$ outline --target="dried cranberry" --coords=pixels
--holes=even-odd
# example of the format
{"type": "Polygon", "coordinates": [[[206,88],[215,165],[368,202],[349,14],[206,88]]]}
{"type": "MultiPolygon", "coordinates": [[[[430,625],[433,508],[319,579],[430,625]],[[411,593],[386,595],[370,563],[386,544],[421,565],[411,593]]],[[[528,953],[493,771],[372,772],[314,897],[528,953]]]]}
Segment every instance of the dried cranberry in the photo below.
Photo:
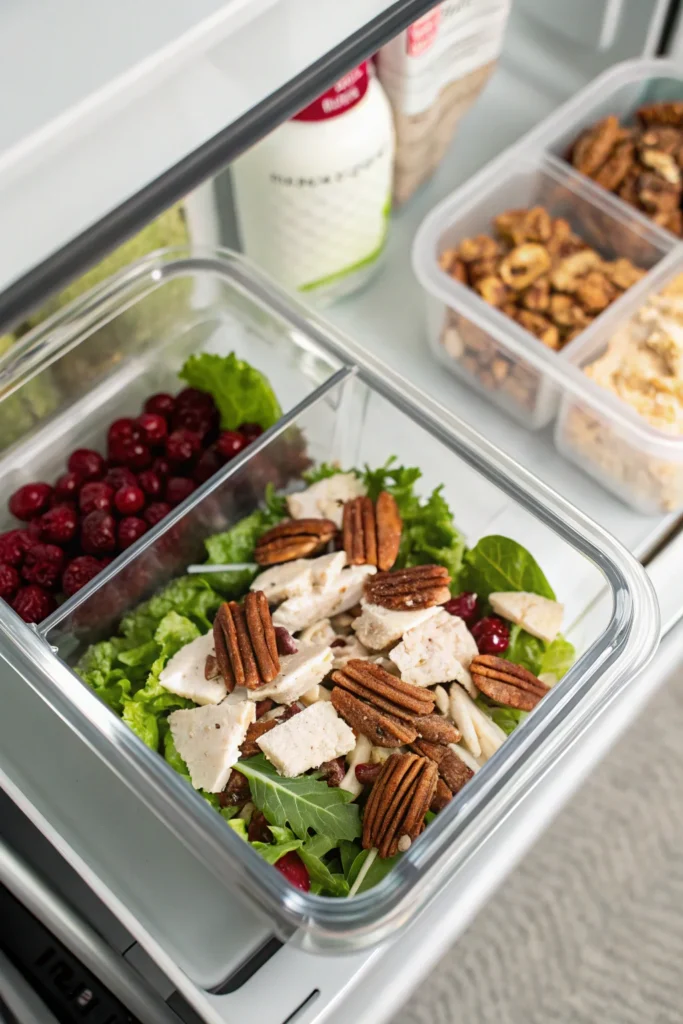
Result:
{"type": "Polygon", "coordinates": [[[149,397],[144,404],[144,412],[149,413],[156,414],[168,417],[172,414],[175,408],[175,400],[172,395],[165,393],[158,393],[149,397]]]}
{"type": "Polygon", "coordinates": [[[473,626],[471,631],[480,653],[484,654],[497,655],[503,654],[508,648],[510,636],[509,627],[503,620],[495,616],[489,616],[481,619],[473,626]]]}
{"type": "Polygon", "coordinates": [[[272,843],[273,835],[268,825],[268,822],[263,813],[259,811],[255,811],[248,826],[248,840],[252,842],[272,843]]]}
{"type": "Polygon", "coordinates": [[[108,511],[111,509],[114,492],[112,487],[102,481],[93,481],[83,485],[79,494],[79,508],[82,514],[86,515],[93,511],[108,511]]]}
{"type": "Polygon", "coordinates": [[[275,868],[296,888],[306,892],[310,891],[310,880],[307,869],[295,851],[291,851],[280,858],[275,864],[275,868]]]}
{"type": "Polygon", "coordinates": [[[263,429],[258,423],[246,422],[239,426],[238,430],[245,438],[248,444],[257,439],[263,433],[263,429]]]}
{"type": "Polygon", "coordinates": [[[198,435],[184,428],[181,428],[172,432],[166,440],[166,454],[168,459],[172,462],[178,464],[183,464],[189,462],[192,458],[198,454],[201,449],[201,440],[198,435]]]}
{"type": "Polygon", "coordinates": [[[102,511],[95,511],[88,514],[83,520],[81,526],[81,547],[86,554],[97,555],[111,552],[116,549],[116,521],[110,513],[102,511]]]}
{"type": "Polygon", "coordinates": [[[347,640],[343,637],[339,637],[332,641],[329,647],[336,648],[341,648],[347,646],[347,640]]]}
{"type": "Polygon", "coordinates": [[[104,475],[105,469],[105,462],[102,456],[96,451],[89,449],[78,449],[70,455],[67,465],[69,471],[79,474],[83,480],[94,480],[99,479],[104,475]]]}
{"type": "Polygon", "coordinates": [[[75,558],[68,564],[62,575],[62,589],[69,598],[84,586],[104,568],[103,562],[89,555],[83,555],[75,558]]]}
{"type": "Polygon", "coordinates": [[[125,466],[115,466],[108,469],[104,478],[104,482],[112,488],[114,492],[125,486],[137,486],[138,479],[131,469],[125,466]]]}
{"type": "Polygon", "coordinates": [[[236,431],[223,431],[219,436],[216,446],[218,451],[226,460],[230,460],[242,451],[248,443],[244,435],[236,431]]]}
{"type": "Polygon", "coordinates": [[[60,504],[45,512],[38,522],[41,541],[62,546],[69,544],[76,535],[78,527],[78,516],[74,508],[68,504],[60,504]]]}
{"type": "Polygon", "coordinates": [[[281,721],[288,721],[289,719],[302,712],[302,707],[297,703],[293,703],[292,705],[288,706],[281,717],[281,721]]]}
{"type": "Polygon", "coordinates": [[[196,483],[200,484],[211,478],[223,465],[223,461],[217,453],[214,447],[210,447],[204,452],[199,459],[193,471],[193,478],[196,483]]]}
{"type": "Polygon", "coordinates": [[[0,563],[0,597],[10,603],[17,591],[20,585],[20,577],[16,567],[4,563],[0,563]]]}
{"type": "Polygon", "coordinates": [[[215,403],[212,396],[207,392],[194,388],[189,387],[182,390],[176,397],[175,401],[177,409],[193,408],[211,411],[215,408],[215,403]]]}
{"type": "Polygon", "coordinates": [[[110,426],[107,433],[107,442],[108,446],[114,445],[118,442],[123,441],[140,440],[140,431],[135,422],[132,418],[127,417],[115,420],[110,426]]]}
{"type": "Polygon", "coordinates": [[[296,654],[298,650],[297,644],[287,629],[281,626],[274,626],[278,654],[285,656],[288,655],[296,654]]]}
{"type": "Polygon", "coordinates": [[[52,493],[52,488],[49,484],[41,482],[34,482],[23,486],[13,493],[9,500],[9,511],[18,519],[28,521],[48,508],[50,497],[52,493]]]}
{"type": "Polygon", "coordinates": [[[322,763],[319,769],[321,779],[327,782],[328,787],[337,788],[341,783],[346,773],[345,756],[340,756],[329,761],[322,763]]]}
{"type": "Polygon", "coordinates": [[[145,497],[141,487],[127,485],[117,490],[114,496],[114,502],[116,509],[120,514],[125,516],[132,515],[142,509],[145,503],[145,497]]]}
{"type": "Polygon", "coordinates": [[[48,590],[56,589],[62,573],[65,558],[63,550],[55,544],[37,543],[27,551],[21,574],[26,583],[35,583],[48,590]]]}
{"type": "Polygon", "coordinates": [[[244,806],[251,798],[249,783],[245,776],[239,772],[232,771],[227,786],[219,795],[219,803],[221,807],[244,806]]]}
{"type": "Polygon", "coordinates": [[[171,505],[165,502],[156,502],[150,504],[146,509],[143,515],[145,520],[149,526],[154,526],[169,514],[171,510],[171,505]]]}
{"type": "Polygon", "coordinates": [[[165,498],[167,502],[173,506],[178,504],[185,500],[194,490],[196,486],[192,480],[184,477],[171,477],[166,481],[165,494],[165,498]]]}
{"type": "Polygon", "coordinates": [[[468,626],[472,625],[480,616],[480,611],[477,594],[470,592],[463,592],[444,604],[444,608],[449,614],[462,618],[468,626]]]}
{"type": "Polygon", "coordinates": [[[57,480],[55,484],[53,498],[56,499],[56,503],[63,503],[71,500],[75,501],[83,481],[82,477],[77,473],[68,471],[61,475],[57,480]]]}
{"type": "Polygon", "coordinates": [[[363,785],[373,785],[381,770],[382,765],[373,763],[360,763],[355,766],[355,773],[357,781],[363,785]]]}
{"type": "Polygon", "coordinates": [[[118,539],[119,547],[123,550],[135,543],[148,529],[148,525],[143,519],[133,516],[127,516],[120,521],[118,528],[118,539]]]}
{"type": "Polygon", "coordinates": [[[25,622],[36,623],[41,621],[57,608],[54,596],[35,584],[31,584],[19,589],[12,603],[14,609],[25,622]]]}
{"type": "Polygon", "coordinates": [[[164,457],[159,456],[153,460],[151,469],[155,473],[163,480],[171,473],[171,467],[169,461],[164,457]]]}
{"type": "Polygon", "coordinates": [[[137,425],[140,429],[142,436],[142,440],[151,447],[157,446],[163,442],[167,434],[167,426],[166,419],[161,415],[153,413],[143,413],[136,421],[137,425]]]}
{"type": "Polygon", "coordinates": [[[266,698],[256,702],[256,720],[260,719],[263,715],[274,708],[275,702],[270,698],[266,698]]]}

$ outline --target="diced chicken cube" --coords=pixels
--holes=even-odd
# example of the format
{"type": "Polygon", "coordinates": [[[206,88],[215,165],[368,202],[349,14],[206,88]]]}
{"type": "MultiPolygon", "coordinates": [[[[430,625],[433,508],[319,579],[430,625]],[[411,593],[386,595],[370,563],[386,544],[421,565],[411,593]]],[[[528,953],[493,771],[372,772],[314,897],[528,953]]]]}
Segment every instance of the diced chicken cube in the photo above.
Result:
{"type": "Polygon", "coordinates": [[[395,611],[364,601],[361,602],[362,610],[361,615],[354,620],[352,626],[360,641],[368,648],[375,650],[381,650],[398,640],[410,629],[424,622],[437,614],[439,609],[435,607],[411,611],[395,611]]]}
{"type": "Polygon", "coordinates": [[[312,624],[300,633],[298,639],[301,643],[322,644],[330,644],[337,638],[337,634],[331,624],[330,619],[326,618],[312,624]]]}
{"type": "Polygon", "coordinates": [[[402,679],[406,682],[425,687],[438,683],[461,679],[467,672],[467,668],[478,652],[477,646],[464,621],[441,609],[435,615],[404,633],[402,641],[390,652],[389,657],[400,669],[402,679]]]}
{"type": "Polygon", "coordinates": [[[227,689],[222,677],[206,679],[205,674],[206,659],[210,655],[215,655],[212,631],[197,638],[179,650],[168,662],[159,675],[159,683],[170,692],[189,699],[200,705],[218,704],[226,697],[227,689]]]}
{"type": "Polygon", "coordinates": [[[238,704],[223,703],[218,705],[176,711],[169,715],[168,722],[177,749],[187,765],[194,788],[213,793],[221,792],[227,784],[231,769],[239,758],[239,750],[249,726],[255,719],[255,707],[252,702],[243,701],[238,704]]]}
{"type": "Polygon", "coordinates": [[[321,619],[330,617],[352,607],[360,601],[366,577],[376,572],[376,566],[360,565],[343,569],[337,578],[330,583],[323,589],[316,589],[310,593],[299,597],[286,600],[273,614],[273,623],[284,627],[293,633],[306,628],[321,619]]]}
{"type": "Polygon", "coordinates": [[[319,766],[325,762],[346,754],[354,748],[356,741],[353,731],[339,716],[331,703],[322,701],[310,706],[300,713],[258,738],[257,742],[264,754],[282,776],[295,777],[319,766]]]}
{"type": "Polygon", "coordinates": [[[319,481],[304,491],[290,495],[287,499],[288,510],[293,519],[308,518],[326,518],[332,520],[340,529],[342,524],[343,506],[345,502],[366,493],[365,484],[353,473],[340,473],[319,481]]]}
{"type": "Polygon", "coordinates": [[[333,552],[329,554],[322,555],[314,559],[310,560],[312,577],[312,581],[315,586],[325,590],[328,586],[332,586],[339,577],[346,564],[347,560],[346,554],[343,550],[333,552]]]}
{"type": "Polygon", "coordinates": [[[347,637],[339,637],[333,642],[332,647],[334,658],[333,669],[341,669],[350,659],[361,659],[368,658],[370,653],[366,647],[360,642],[356,636],[351,635],[347,637]]]}
{"type": "Polygon", "coordinates": [[[489,600],[492,608],[495,613],[520,626],[533,636],[550,643],[555,639],[561,628],[564,610],[564,606],[560,603],[532,593],[522,592],[501,592],[489,594],[489,600]]]}
{"type": "Polygon", "coordinates": [[[251,590],[262,590],[270,604],[276,604],[288,598],[298,596],[309,591],[312,586],[312,560],[302,559],[298,559],[284,564],[272,566],[258,575],[251,585],[251,590]]]}
{"type": "Polygon", "coordinates": [[[327,701],[331,701],[331,691],[319,684],[317,684],[300,696],[300,701],[304,706],[308,706],[322,700],[327,701]]]}
{"type": "Polygon", "coordinates": [[[250,690],[248,695],[250,700],[255,701],[271,698],[282,704],[290,704],[323,680],[332,669],[333,653],[327,644],[310,645],[300,644],[297,653],[280,657],[280,671],[273,681],[254,690],[250,690]]]}

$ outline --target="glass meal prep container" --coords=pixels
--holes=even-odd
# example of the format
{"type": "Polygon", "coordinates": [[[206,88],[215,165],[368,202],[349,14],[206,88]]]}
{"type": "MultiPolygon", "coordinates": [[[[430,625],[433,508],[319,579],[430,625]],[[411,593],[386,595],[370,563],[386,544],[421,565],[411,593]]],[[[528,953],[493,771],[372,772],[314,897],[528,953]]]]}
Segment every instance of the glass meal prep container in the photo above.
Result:
{"type": "MultiPolygon", "coordinates": [[[[127,408],[147,376],[161,387],[176,360],[198,344],[238,349],[268,372],[286,411],[281,420],[195,492],[38,627],[30,627],[0,601],[0,655],[8,670],[6,686],[30,686],[217,878],[218,882],[266,917],[279,935],[315,952],[347,952],[376,944],[410,921],[476,855],[478,848],[653,655],[658,639],[658,608],[645,571],[616,541],[458,419],[273,284],[241,258],[227,252],[159,255],[126,274],[41,332],[32,369],[45,373],[52,358],[88,349],[103,318],[115,317],[118,308],[183,279],[192,283],[185,317],[159,331],[154,346],[116,361],[57,415],[58,432],[49,420],[7,452],[15,472],[31,476],[55,459],[55,442],[75,431],[85,439],[100,436],[112,408],[127,408]],[[470,543],[486,532],[506,533],[528,546],[556,584],[574,640],[581,637],[577,663],[461,793],[436,819],[377,887],[346,900],[301,893],[261,859],[161,756],[149,748],[75,675],[72,667],[87,643],[110,635],[122,614],[203,555],[203,538],[234,523],[257,505],[274,471],[287,458],[293,437],[305,440],[311,460],[337,460],[343,465],[378,465],[392,455],[423,470],[425,493],[439,483],[470,543]],[[608,592],[599,612],[585,613],[594,596],[608,592]]],[[[5,377],[6,394],[19,394],[23,385],[21,363],[14,382],[5,377]]],[[[136,871],[159,870],[155,862],[136,864],[136,871]]]]}

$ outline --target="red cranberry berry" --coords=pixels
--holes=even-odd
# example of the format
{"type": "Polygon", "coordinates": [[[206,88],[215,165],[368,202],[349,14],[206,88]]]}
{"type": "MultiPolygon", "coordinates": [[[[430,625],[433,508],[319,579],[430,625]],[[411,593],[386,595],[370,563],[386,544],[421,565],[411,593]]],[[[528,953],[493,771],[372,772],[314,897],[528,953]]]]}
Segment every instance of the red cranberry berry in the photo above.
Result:
{"type": "Polygon", "coordinates": [[[38,522],[41,541],[62,546],[66,545],[72,541],[76,535],[78,527],[78,516],[74,508],[68,504],[57,505],[45,512],[38,522]]]}
{"type": "Polygon", "coordinates": [[[165,393],[158,393],[149,397],[144,404],[144,412],[161,415],[167,418],[172,414],[175,408],[175,400],[172,395],[165,393]]]}
{"type": "Polygon", "coordinates": [[[104,566],[102,562],[90,555],[83,555],[75,558],[68,564],[62,575],[62,589],[68,598],[76,593],[101,571],[104,566]]]}
{"type": "Polygon", "coordinates": [[[15,567],[20,566],[23,562],[27,550],[34,543],[37,537],[32,537],[28,529],[15,529],[10,531],[0,534],[0,562],[15,567]]]}
{"type": "Polygon", "coordinates": [[[34,482],[23,486],[13,493],[9,500],[9,511],[18,519],[28,521],[47,509],[52,492],[52,488],[49,484],[41,482],[34,482]]]}
{"type": "Polygon", "coordinates": [[[136,471],[142,470],[146,468],[151,464],[152,456],[149,448],[139,440],[132,440],[118,442],[110,447],[109,452],[111,460],[116,463],[121,463],[130,469],[136,471]]]}
{"type": "Polygon", "coordinates": [[[76,500],[79,491],[83,482],[82,477],[77,473],[67,471],[56,480],[53,497],[56,503],[62,503],[76,500]]]}
{"type": "Polygon", "coordinates": [[[198,454],[201,448],[201,440],[198,435],[183,428],[171,432],[166,441],[166,454],[168,459],[173,463],[182,464],[189,462],[194,456],[198,454]]]}
{"type": "Polygon", "coordinates": [[[363,785],[373,785],[381,771],[382,765],[368,762],[364,762],[356,764],[355,769],[356,780],[363,785]]]}
{"type": "Polygon", "coordinates": [[[149,505],[143,514],[145,520],[149,526],[154,526],[169,514],[171,510],[171,505],[165,502],[156,502],[149,505]]]}
{"type": "Polygon", "coordinates": [[[113,466],[107,470],[104,479],[104,483],[111,487],[114,492],[125,486],[136,486],[138,481],[136,476],[131,469],[125,466],[113,466]]]}
{"type": "Polygon", "coordinates": [[[248,443],[244,435],[236,431],[223,431],[219,436],[216,446],[219,453],[224,459],[230,460],[242,451],[248,443]]]}
{"type": "Polygon", "coordinates": [[[169,461],[164,457],[160,456],[155,458],[151,467],[152,471],[163,480],[171,473],[171,467],[169,461]]]}
{"type": "Polygon", "coordinates": [[[202,453],[193,471],[193,478],[198,485],[211,478],[223,465],[223,461],[213,446],[202,453]]]}
{"type": "Polygon", "coordinates": [[[104,475],[105,469],[105,462],[102,456],[96,451],[89,449],[77,449],[70,456],[66,467],[72,472],[79,474],[85,480],[94,480],[99,479],[104,475]]]}
{"type": "Polygon", "coordinates": [[[480,611],[477,594],[470,592],[463,592],[444,604],[444,608],[449,614],[462,618],[469,627],[480,617],[480,611]]]}
{"type": "Polygon", "coordinates": [[[16,568],[5,563],[0,563],[0,597],[6,601],[11,602],[20,586],[20,577],[16,568]]]}
{"type": "Polygon", "coordinates": [[[138,475],[137,482],[138,485],[147,497],[153,498],[157,497],[162,492],[162,482],[160,477],[152,470],[144,470],[138,475]]]}
{"type": "Polygon", "coordinates": [[[126,485],[118,490],[114,496],[114,501],[116,509],[120,514],[125,516],[132,515],[142,509],[145,503],[145,497],[143,491],[137,486],[126,485]]]}
{"type": "Polygon", "coordinates": [[[79,494],[79,508],[82,514],[86,515],[93,511],[108,511],[111,509],[114,492],[112,487],[102,481],[93,481],[83,485],[79,494]]]}
{"type": "Polygon", "coordinates": [[[172,505],[177,505],[187,498],[194,490],[196,486],[192,480],[184,477],[171,477],[166,481],[165,494],[165,498],[168,503],[172,505]]]}
{"type": "Polygon", "coordinates": [[[162,443],[167,435],[167,425],[166,420],[162,415],[153,413],[143,413],[136,421],[142,435],[141,439],[148,445],[152,447],[156,446],[162,443]]]}
{"type": "Polygon", "coordinates": [[[245,437],[248,444],[257,439],[263,433],[263,429],[258,423],[246,422],[240,425],[238,429],[241,434],[245,437]]]}
{"type": "Polygon", "coordinates": [[[275,868],[295,887],[305,892],[310,891],[310,880],[307,868],[295,851],[290,851],[278,860],[275,864],[275,868]]]}
{"type": "Polygon", "coordinates": [[[176,397],[175,401],[176,405],[176,409],[184,409],[189,408],[200,409],[204,409],[211,413],[215,408],[215,403],[212,396],[207,392],[194,388],[189,387],[182,390],[176,397]]]}
{"type": "Polygon", "coordinates": [[[36,623],[41,621],[57,608],[54,596],[35,584],[31,584],[19,589],[12,603],[12,607],[23,620],[29,623],[36,623]]]}
{"type": "Polygon", "coordinates": [[[28,583],[35,583],[48,590],[52,590],[57,587],[62,573],[64,562],[64,553],[61,548],[53,544],[38,543],[27,551],[24,564],[21,571],[22,578],[28,583]]]}
{"type": "Polygon", "coordinates": [[[508,649],[510,634],[508,625],[501,619],[495,616],[489,616],[479,620],[472,628],[471,632],[477,644],[480,654],[501,655],[508,649]]]}
{"type": "Polygon", "coordinates": [[[81,526],[81,544],[83,551],[87,554],[96,555],[109,553],[116,549],[116,521],[110,513],[103,511],[95,511],[88,514],[83,520],[81,526]]]}
{"type": "Polygon", "coordinates": [[[202,440],[206,440],[209,435],[213,438],[218,433],[219,417],[217,410],[190,407],[178,408],[171,419],[172,430],[187,429],[198,435],[202,440]]]}
{"type": "Polygon", "coordinates": [[[148,530],[148,525],[143,519],[133,516],[127,516],[120,521],[118,528],[118,541],[119,547],[123,550],[130,546],[148,530]]]}
{"type": "Polygon", "coordinates": [[[116,419],[110,426],[107,433],[107,442],[109,447],[121,441],[126,442],[140,439],[141,435],[140,429],[131,417],[116,419]]]}

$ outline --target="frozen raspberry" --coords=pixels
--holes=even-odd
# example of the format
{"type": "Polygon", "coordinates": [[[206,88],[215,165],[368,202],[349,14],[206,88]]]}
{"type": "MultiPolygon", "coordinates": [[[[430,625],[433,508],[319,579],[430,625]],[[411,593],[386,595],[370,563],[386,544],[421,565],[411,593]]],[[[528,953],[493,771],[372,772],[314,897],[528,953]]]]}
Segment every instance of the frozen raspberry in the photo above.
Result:
{"type": "MultiPolygon", "coordinates": [[[[26,529],[29,545],[40,541],[43,539],[41,535],[42,533],[41,521],[42,517],[33,520],[27,525],[26,529]]],[[[69,508],[75,512],[76,508],[74,502],[68,501],[70,502],[60,503],[59,504],[69,508]]],[[[55,508],[55,504],[51,504],[51,508],[55,508]]]]}
{"type": "Polygon", "coordinates": [[[67,597],[72,596],[101,571],[104,566],[104,560],[100,561],[89,555],[83,555],[75,558],[68,564],[62,576],[62,588],[67,597]]]}
{"type": "Polygon", "coordinates": [[[263,428],[258,423],[246,422],[239,426],[238,431],[245,437],[248,444],[257,439],[263,432],[263,428]]]}
{"type": "Polygon", "coordinates": [[[148,530],[148,525],[143,519],[133,516],[127,516],[120,521],[118,528],[118,541],[119,547],[123,550],[130,546],[148,530]]]}
{"type": "Polygon", "coordinates": [[[120,514],[125,516],[132,515],[142,509],[145,503],[145,497],[143,492],[140,487],[127,485],[118,490],[114,496],[114,501],[116,509],[120,514]]]}
{"type": "Polygon", "coordinates": [[[41,482],[34,482],[23,486],[13,493],[9,500],[9,511],[18,519],[28,521],[47,509],[52,492],[52,488],[49,484],[41,482]]]}
{"type": "Polygon", "coordinates": [[[295,851],[291,851],[280,858],[275,864],[275,868],[295,887],[307,893],[310,889],[310,880],[308,871],[301,859],[295,851]]]}
{"type": "Polygon", "coordinates": [[[469,627],[480,617],[480,611],[477,594],[470,592],[463,592],[445,603],[443,607],[449,614],[462,618],[469,627]]]}
{"type": "Polygon", "coordinates": [[[94,480],[99,479],[104,475],[105,469],[105,462],[102,456],[96,451],[89,449],[78,449],[72,453],[68,460],[67,467],[70,471],[79,474],[83,480],[94,480]]]}
{"type": "Polygon", "coordinates": [[[116,549],[116,521],[110,513],[103,511],[95,511],[88,514],[83,520],[81,526],[81,544],[83,551],[87,554],[96,555],[110,553],[116,549]]]}
{"type": "Polygon", "coordinates": [[[48,590],[52,590],[57,587],[62,573],[65,557],[61,548],[53,544],[37,543],[27,551],[24,564],[21,571],[22,578],[28,583],[35,583],[48,590]]]}
{"type": "Polygon", "coordinates": [[[93,481],[83,485],[79,494],[79,508],[82,514],[86,515],[93,511],[108,511],[111,509],[114,492],[112,487],[102,481],[93,481]]]}
{"type": "Polygon", "coordinates": [[[120,441],[126,442],[141,439],[141,431],[132,418],[127,417],[115,420],[110,426],[107,433],[107,439],[108,447],[120,441]]]}
{"type": "Polygon", "coordinates": [[[223,466],[223,461],[218,454],[215,448],[211,447],[204,452],[200,457],[193,471],[193,478],[197,484],[203,483],[215,474],[223,466]]]}
{"type": "Polygon", "coordinates": [[[155,458],[151,467],[152,471],[163,480],[171,473],[171,467],[169,461],[164,457],[158,456],[160,457],[155,458]]]}
{"type": "Polygon", "coordinates": [[[114,492],[125,486],[136,486],[138,481],[136,475],[127,466],[113,466],[107,470],[104,479],[104,483],[111,487],[114,492]]]}
{"type": "Polygon", "coordinates": [[[16,568],[5,563],[0,563],[0,597],[6,601],[11,602],[20,586],[20,577],[16,568]]]}
{"type": "Polygon", "coordinates": [[[223,431],[219,436],[216,446],[219,453],[224,459],[230,460],[242,451],[248,443],[244,435],[236,431],[223,431]]]}
{"type": "Polygon", "coordinates": [[[195,409],[205,409],[210,412],[216,408],[213,398],[209,393],[190,387],[182,390],[176,397],[176,409],[194,408],[195,409]]]}
{"type": "Polygon", "coordinates": [[[147,497],[154,498],[159,496],[162,490],[162,482],[160,477],[152,470],[145,470],[138,475],[137,483],[147,497]]]}
{"type": "Polygon", "coordinates": [[[192,480],[184,477],[171,477],[166,481],[165,494],[166,501],[172,505],[177,505],[187,498],[194,490],[196,486],[192,480]]]}
{"type": "Polygon", "coordinates": [[[170,462],[178,464],[183,464],[189,462],[194,456],[198,454],[201,448],[201,440],[198,435],[183,428],[171,432],[166,441],[166,455],[170,462]]]}
{"type": "Polygon", "coordinates": [[[19,589],[12,603],[12,607],[23,620],[29,623],[36,623],[41,621],[57,608],[54,596],[35,584],[31,584],[19,589]]]}
{"type": "Polygon", "coordinates": [[[161,415],[153,413],[144,413],[135,421],[141,432],[141,438],[143,442],[152,447],[156,446],[162,443],[167,435],[167,423],[165,418],[161,415]]]}
{"type": "Polygon", "coordinates": [[[154,526],[169,514],[171,510],[171,505],[165,502],[156,502],[149,505],[143,514],[145,520],[149,526],[154,526]]]}
{"type": "Polygon", "coordinates": [[[78,473],[70,472],[66,472],[59,477],[55,484],[53,498],[56,504],[76,500],[83,481],[82,477],[78,473]]]}
{"type": "Polygon", "coordinates": [[[38,522],[40,529],[40,539],[45,542],[62,546],[71,542],[76,535],[78,527],[78,515],[71,505],[61,504],[45,512],[38,522]]]}
{"type": "Polygon", "coordinates": [[[28,529],[15,529],[10,531],[0,534],[0,562],[15,567],[20,566],[23,562],[27,550],[34,543],[37,537],[32,537],[28,529]]]}
{"type": "Polygon", "coordinates": [[[175,400],[172,395],[165,393],[158,393],[149,397],[144,404],[144,412],[147,413],[157,414],[168,418],[173,412],[175,408],[175,400]]]}
{"type": "Polygon", "coordinates": [[[489,616],[479,620],[471,629],[472,634],[477,644],[478,649],[481,654],[500,655],[506,651],[509,645],[510,633],[508,625],[501,619],[495,616],[489,616]]]}

